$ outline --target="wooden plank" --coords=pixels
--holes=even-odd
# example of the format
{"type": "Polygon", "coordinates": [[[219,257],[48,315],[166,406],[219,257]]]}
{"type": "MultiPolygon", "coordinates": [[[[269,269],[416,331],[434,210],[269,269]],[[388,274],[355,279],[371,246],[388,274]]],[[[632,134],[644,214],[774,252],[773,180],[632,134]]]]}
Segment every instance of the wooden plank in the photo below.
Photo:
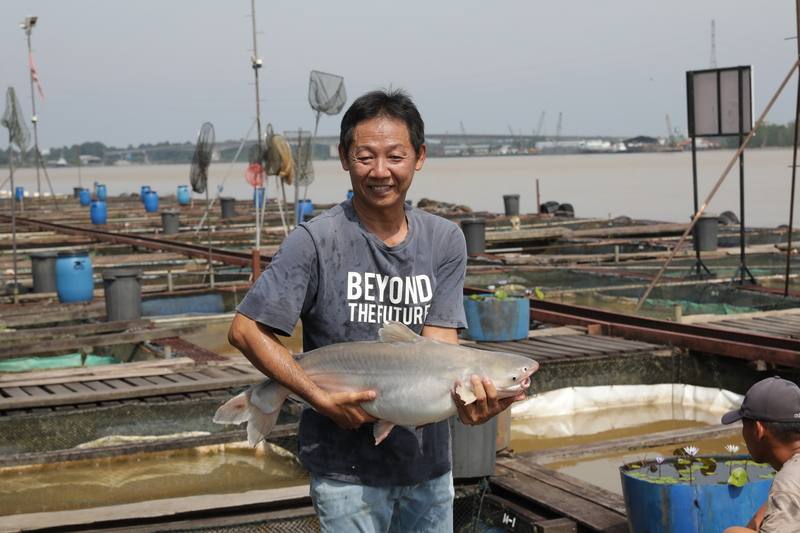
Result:
{"type": "Polygon", "coordinates": [[[136,388],[134,386],[126,382],[121,379],[107,379],[102,381],[115,390],[131,390],[136,388]]]}
{"type": "Polygon", "coordinates": [[[80,383],[85,386],[94,391],[106,391],[115,390],[110,385],[102,381],[96,380],[90,381],[84,381],[80,383]]]}
{"type": "Polygon", "coordinates": [[[18,386],[3,386],[1,390],[3,395],[10,398],[28,398],[31,396],[18,386]]]}
{"type": "Polygon", "coordinates": [[[134,374],[143,369],[170,369],[192,367],[196,364],[191,358],[180,357],[172,359],[159,359],[112,365],[88,367],[79,367],[51,370],[39,370],[16,374],[0,374],[0,386],[13,382],[33,381],[39,383],[51,378],[70,378],[74,376],[87,377],[97,377],[106,376],[117,377],[130,373],[134,374]]]}
{"type": "Polygon", "coordinates": [[[144,328],[152,325],[151,320],[133,320],[131,321],[119,321],[56,327],[51,328],[29,329],[9,331],[0,331],[0,342],[8,342],[17,341],[21,339],[31,342],[40,342],[47,339],[66,336],[86,336],[92,334],[115,332],[144,328]]]}
{"type": "Polygon", "coordinates": [[[565,352],[555,347],[547,346],[537,342],[526,341],[520,342],[510,342],[506,343],[484,342],[481,345],[492,350],[530,356],[542,354],[554,358],[561,358],[566,357],[565,352]]]}
{"type": "Polygon", "coordinates": [[[572,343],[566,342],[556,338],[548,338],[541,341],[547,344],[557,346],[561,349],[569,350],[577,354],[600,354],[609,353],[611,350],[598,344],[593,344],[581,346],[572,343]]]}
{"type": "MultiPolygon", "coordinates": [[[[68,388],[73,390],[75,394],[79,396],[80,398],[93,396],[96,391],[81,382],[73,382],[75,383],[70,383],[68,388]]],[[[52,389],[52,385],[50,388],[52,389]]]]}
{"type": "MultiPolygon", "coordinates": [[[[43,397],[47,397],[51,394],[47,390],[41,387],[35,386],[27,386],[21,388],[26,392],[32,397],[37,398],[43,397]]],[[[58,386],[63,388],[65,391],[72,392],[71,390],[64,388],[66,387],[58,386]]]]}
{"type": "Polygon", "coordinates": [[[502,466],[496,466],[496,476],[491,477],[491,485],[495,486],[533,501],[537,504],[558,514],[567,517],[584,526],[594,530],[617,533],[628,532],[628,525],[625,516],[564,490],[559,489],[536,479],[502,466]]]}

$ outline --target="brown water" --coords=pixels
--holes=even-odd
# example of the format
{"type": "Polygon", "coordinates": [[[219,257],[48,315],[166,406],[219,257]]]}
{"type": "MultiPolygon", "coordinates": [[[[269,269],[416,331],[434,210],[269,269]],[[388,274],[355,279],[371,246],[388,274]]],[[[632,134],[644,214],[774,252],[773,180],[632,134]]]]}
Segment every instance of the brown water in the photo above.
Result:
{"type": "MultiPolygon", "coordinates": [[[[202,329],[194,333],[183,336],[186,340],[223,356],[232,357],[241,356],[240,352],[228,342],[227,337],[230,324],[230,320],[214,320],[203,325],[202,329]]],[[[298,353],[302,351],[302,326],[299,321],[291,337],[286,337],[278,336],[278,338],[288,349],[294,353],[298,353]]]]}
{"type": "MultiPolygon", "coordinates": [[[[691,162],[690,152],[677,153],[572,155],[448,158],[431,158],[416,178],[408,197],[415,200],[426,197],[468,205],[475,209],[503,212],[502,194],[517,193],[521,195],[521,211],[531,213],[535,208],[535,179],[540,179],[541,199],[572,203],[579,217],[605,217],[610,214],[670,221],[686,221],[692,211],[691,162]]],[[[771,227],[788,222],[788,198],[791,157],[791,149],[761,149],[747,152],[745,158],[748,224],[771,227]]],[[[188,184],[189,165],[151,165],[147,166],[83,167],[83,185],[90,187],[94,180],[107,184],[110,195],[139,191],[140,185],[149,185],[162,194],[174,194],[178,184],[188,184]]],[[[314,161],[316,179],[308,194],[315,202],[329,203],[342,201],[350,187],[348,175],[342,171],[337,160],[314,161]]],[[[252,191],[243,179],[245,165],[223,163],[211,165],[210,188],[212,194],[228,175],[223,194],[242,198],[252,197],[252,191]]],[[[734,153],[730,150],[699,152],[698,163],[701,200],[711,188],[734,153]]],[[[709,206],[708,212],[738,211],[738,165],[709,206]]],[[[69,194],[78,183],[77,168],[48,168],[56,192],[69,194]]],[[[16,182],[32,192],[36,185],[34,169],[22,169],[17,174],[16,182]]],[[[276,195],[271,184],[269,196],[276,195]]]]}
{"type": "Polygon", "coordinates": [[[307,483],[307,474],[291,454],[276,448],[250,448],[246,443],[164,452],[143,454],[121,457],[22,467],[0,468],[0,515],[65,510],[138,502],[158,499],[220,493],[235,493],[253,490],[279,488],[307,483]]]}

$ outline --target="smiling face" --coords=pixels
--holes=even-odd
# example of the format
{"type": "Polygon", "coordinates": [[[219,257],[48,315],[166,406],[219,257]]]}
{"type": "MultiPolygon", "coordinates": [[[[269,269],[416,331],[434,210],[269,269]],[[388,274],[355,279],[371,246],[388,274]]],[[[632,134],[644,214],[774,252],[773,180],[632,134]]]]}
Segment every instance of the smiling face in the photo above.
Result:
{"type": "Polygon", "coordinates": [[[415,172],[421,170],[425,160],[425,145],[421,146],[419,153],[415,153],[407,125],[401,120],[384,116],[380,116],[360,122],[356,125],[351,146],[347,152],[340,145],[340,159],[344,170],[349,171],[356,208],[375,212],[395,208],[401,209],[415,172]]]}

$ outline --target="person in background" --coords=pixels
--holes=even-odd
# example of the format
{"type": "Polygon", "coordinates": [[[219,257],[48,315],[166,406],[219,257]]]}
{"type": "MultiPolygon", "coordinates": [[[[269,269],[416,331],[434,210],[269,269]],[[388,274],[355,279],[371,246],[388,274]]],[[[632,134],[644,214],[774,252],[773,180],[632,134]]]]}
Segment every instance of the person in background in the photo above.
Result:
{"type": "Polygon", "coordinates": [[[743,533],[755,531],[761,533],[800,533],[800,388],[793,382],[777,377],[770,377],[756,383],[747,392],[740,409],[729,412],[722,417],[723,425],[742,420],[742,434],[748,450],[754,461],[768,463],[777,471],[766,501],[754,516],[746,527],[729,527],[723,533],[743,533]]]}

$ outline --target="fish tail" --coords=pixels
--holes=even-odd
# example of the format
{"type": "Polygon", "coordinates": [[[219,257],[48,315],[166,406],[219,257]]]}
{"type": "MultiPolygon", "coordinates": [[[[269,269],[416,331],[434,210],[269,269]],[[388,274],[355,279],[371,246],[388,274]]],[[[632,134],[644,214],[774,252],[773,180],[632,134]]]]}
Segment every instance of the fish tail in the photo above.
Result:
{"type": "Polygon", "coordinates": [[[255,446],[268,435],[276,424],[282,406],[289,394],[289,390],[275,382],[268,380],[254,386],[233,398],[220,407],[215,414],[213,421],[222,424],[236,424],[247,421],[247,431],[249,444],[255,446]]]}

